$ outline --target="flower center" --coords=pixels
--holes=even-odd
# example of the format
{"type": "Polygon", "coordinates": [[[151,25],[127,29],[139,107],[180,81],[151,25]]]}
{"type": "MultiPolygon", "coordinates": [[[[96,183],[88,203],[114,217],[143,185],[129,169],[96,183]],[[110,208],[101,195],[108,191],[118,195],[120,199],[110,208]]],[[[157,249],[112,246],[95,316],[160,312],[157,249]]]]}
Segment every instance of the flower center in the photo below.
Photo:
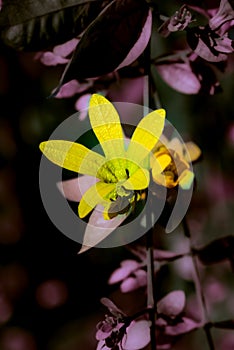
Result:
{"type": "Polygon", "coordinates": [[[117,158],[109,160],[102,165],[98,171],[97,176],[99,178],[104,182],[109,183],[114,183],[123,182],[127,180],[133,173],[135,171],[139,168],[136,164],[127,159],[123,158],[117,158]]]}
{"type": "Polygon", "coordinates": [[[140,199],[139,190],[135,190],[134,187],[130,189],[127,185],[125,189],[126,180],[127,180],[140,168],[137,164],[126,158],[116,158],[106,161],[100,168],[96,176],[103,182],[107,183],[111,183],[116,184],[114,188],[105,198],[107,201],[105,205],[105,211],[107,219],[110,219],[114,217],[119,214],[123,214],[129,211],[131,207],[134,207],[136,202],[140,199]]]}
{"type": "Polygon", "coordinates": [[[125,163],[124,159],[114,159],[108,161],[102,165],[100,169],[98,170],[97,177],[103,180],[103,182],[110,183],[116,183],[120,181],[125,180],[128,178],[128,171],[124,168],[125,163]]]}

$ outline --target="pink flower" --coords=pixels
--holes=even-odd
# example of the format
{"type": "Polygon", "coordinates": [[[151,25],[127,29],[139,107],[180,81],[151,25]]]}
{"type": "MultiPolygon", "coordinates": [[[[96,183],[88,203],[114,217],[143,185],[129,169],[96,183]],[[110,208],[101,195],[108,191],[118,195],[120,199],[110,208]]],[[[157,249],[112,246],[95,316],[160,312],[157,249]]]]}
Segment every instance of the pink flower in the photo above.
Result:
{"type": "Polygon", "coordinates": [[[215,13],[209,20],[208,24],[204,26],[199,26],[192,28],[187,28],[187,37],[188,43],[195,53],[204,59],[210,62],[218,62],[223,61],[227,59],[227,54],[234,52],[234,45],[233,41],[229,38],[227,33],[229,29],[233,26],[234,22],[234,11],[230,3],[226,0],[221,0],[219,8],[215,12],[215,13]]]}
{"type": "Polygon", "coordinates": [[[176,290],[169,293],[165,296],[157,303],[158,317],[156,321],[157,331],[157,344],[159,344],[159,349],[171,349],[171,345],[175,342],[177,336],[183,334],[188,333],[202,326],[201,324],[183,315],[184,310],[185,306],[185,293],[181,290],[176,290]]]}
{"type": "MultiPolygon", "coordinates": [[[[131,248],[131,252],[137,256],[141,260],[139,261],[132,259],[128,259],[124,260],[120,263],[120,267],[115,270],[111,275],[108,281],[109,285],[120,283],[120,289],[122,293],[132,292],[133,291],[146,286],[147,284],[146,259],[146,252],[145,248],[141,247],[137,247],[135,250],[131,248]]],[[[173,252],[155,249],[153,255],[154,253],[155,267],[155,271],[156,273],[165,262],[166,261],[172,261],[178,257],[178,254],[173,253],[173,252]]]]}
{"type": "Polygon", "coordinates": [[[129,327],[126,328],[125,333],[122,337],[121,331],[117,331],[116,334],[112,333],[112,335],[109,339],[107,338],[99,341],[96,350],[120,350],[118,349],[125,350],[139,350],[145,347],[150,341],[150,333],[149,322],[145,320],[141,320],[137,321],[132,321],[129,327]],[[121,339],[118,338],[121,333],[121,339]]]}
{"type": "Polygon", "coordinates": [[[102,304],[106,306],[111,314],[105,316],[105,320],[98,323],[97,327],[96,338],[99,341],[97,346],[97,350],[107,350],[109,349],[116,350],[120,349],[125,350],[136,350],[141,349],[147,345],[150,341],[150,331],[149,322],[145,320],[139,320],[135,321],[130,318],[123,313],[110,299],[106,298],[101,299],[102,304]]]}
{"type": "Polygon", "coordinates": [[[130,292],[135,290],[141,287],[146,286],[147,280],[147,274],[143,264],[134,260],[128,259],[130,260],[125,260],[121,262],[121,266],[113,272],[109,279],[108,283],[113,284],[121,282],[120,287],[121,291],[124,293],[130,292]]]}
{"type": "Polygon", "coordinates": [[[185,306],[185,293],[181,290],[177,290],[169,293],[157,303],[157,310],[159,314],[163,314],[166,315],[171,318],[174,318],[180,314],[181,314],[185,306]]]}
{"type": "Polygon", "coordinates": [[[70,58],[68,57],[74,50],[77,45],[79,40],[75,38],[74,38],[62,44],[55,46],[53,50],[52,51],[40,52],[36,54],[35,59],[39,59],[44,65],[51,66],[55,66],[59,64],[65,64],[69,62],[70,58]]]}
{"type": "MultiPolygon", "coordinates": [[[[96,91],[101,94],[105,96],[107,92],[106,87],[112,83],[115,77],[114,72],[97,78],[91,78],[80,81],[74,79],[62,85],[58,90],[57,88],[53,90],[51,96],[60,99],[66,98],[70,98],[76,95],[80,95],[76,101],[74,106],[76,110],[80,112],[80,120],[84,120],[87,115],[87,111],[91,95],[91,91],[96,91]]],[[[39,52],[35,55],[35,59],[41,60],[41,63],[47,66],[55,66],[59,64],[66,64],[70,62],[72,55],[79,41],[78,39],[74,38],[62,44],[55,46],[52,51],[39,52]]]]}
{"type": "Polygon", "coordinates": [[[55,97],[58,98],[69,98],[77,94],[83,93],[85,91],[92,86],[92,82],[90,81],[88,81],[81,83],[74,79],[67,83],[62,86],[60,90],[55,97]]]}
{"type": "MultiPolygon", "coordinates": [[[[167,59],[165,56],[165,60],[162,58],[155,62],[155,66],[157,71],[161,77],[169,86],[175,90],[185,94],[196,94],[200,93],[212,95],[216,93],[221,90],[221,88],[214,71],[210,66],[195,53],[190,54],[183,58],[183,54],[181,51],[181,56],[176,59],[167,59]]],[[[179,53],[176,54],[179,56],[179,53]]]]}
{"type": "Polygon", "coordinates": [[[184,5],[177,11],[161,25],[158,31],[162,36],[166,37],[172,32],[180,31],[185,30],[188,25],[192,22],[192,16],[191,12],[187,9],[186,5],[184,5]]]}

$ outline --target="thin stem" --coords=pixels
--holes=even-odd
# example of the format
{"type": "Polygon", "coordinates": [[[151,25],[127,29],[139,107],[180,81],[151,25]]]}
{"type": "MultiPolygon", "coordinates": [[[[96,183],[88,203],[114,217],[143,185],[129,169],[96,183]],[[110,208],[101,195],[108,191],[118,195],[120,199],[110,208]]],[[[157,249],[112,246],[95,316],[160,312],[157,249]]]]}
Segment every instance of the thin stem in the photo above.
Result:
{"type": "Polygon", "coordinates": [[[152,72],[150,78],[152,94],[154,103],[154,106],[155,104],[154,108],[158,109],[162,108],[161,100],[160,99],[157,88],[156,87],[154,80],[152,76],[152,72]]]}
{"type": "Polygon", "coordinates": [[[147,233],[146,237],[147,243],[146,242],[147,248],[146,256],[147,266],[147,307],[149,311],[149,316],[151,323],[150,329],[151,337],[151,349],[154,350],[156,349],[156,306],[154,298],[154,269],[153,248],[153,229],[151,228],[147,233]]]}
{"type": "Polygon", "coordinates": [[[147,283],[148,287],[147,294],[147,307],[152,308],[154,308],[154,293],[153,289],[154,281],[154,270],[153,251],[153,239],[152,234],[153,236],[153,231],[154,230],[150,229],[147,234],[147,238],[146,236],[147,242],[147,250],[146,254],[147,270],[147,283]]]}
{"type": "MultiPolygon", "coordinates": [[[[152,228],[147,232],[146,237],[146,252],[147,274],[147,307],[149,314],[149,318],[151,322],[150,329],[150,336],[151,340],[150,342],[152,350],[156,350],[156,307],[154,297],[154,270],[153,247],[153,231],[151,219],[151,215],[149,212],[147,215],[148,227],[152,228]]],[[[143,99],[145,109],[148,109],[152,107],[152,99],[151,92],[152,94],[151,71],[151,43],[149,42],[145,51],[145,79],[143,99]]],[[[144,110],[144,114],[149,112],[144,110]]]]}
{"type": "Polygon", "coordinates": [[[190,242],[190,247],[192,260],[194,268],[194,275],[193,277],[197,295],[199,297],[201,306],[202,308],[202,318],[201,323],[203,324],[203,328],[206,335],[207,342],[210,350],[215,350],[214,342],[212,336],[210,328],[210,324],[208,314],[206,302],[202,287],[200,278],[198,265],[196,256],[193,253],[193,249],[191,239],[190,231],[187,222],[186,218],[184,216],[183,223],[183,227],[185,236],[189,238],[190,242]]]}
{"type": "Polygon", "coordinates": [[[180,60],[185,62],[188,57],[193,51],[190,49],[185,49],[187,50],[180,51],[174,54],[171,54],[162,56],[158,56],[151,59],[151,63],[156,64],[154,65],[161,64],[165,63],[169,61],[174,62],[172,61],[176,62],[180,60]]]}
{"type": "MultiPolygon", "coordinates": [[[[184,217],[182,221],[182,222],[184,233],[185,236],[190,239],[191,237],[189,227],[187,223],[187,221],[185,217],[184,217]]],[[[191,240],[190,242],[190,249],[191,247],[191,240]]]]}
{"type": "Polygon", "coordinates": [[[211,332],[210,328],[211,328],[209,324],[207,324],[204,326],[204,330],[206,335],[207,341],[209,345],[210,350],[215,350],[215,347],[211,332]]]}
{"type": "Polygon", "coordinates": [[[159,95],[153,78],[152,75],[150,68],[149,69],[149,74],[145,76],[144,89],[144,94],[143,98],[145,111],[144,109],[144,115],[145,115],[149,112],[149,108],[156,109],[158,109],[162,107],[159,95]]]}
{"type": "Polygon", "coordinates": [[[194,267],[194,281],[196,288],[197,293],[200,298],[201,303],[202,307],[203,317],[202,315],[203,320],[202,320],[204,325],[205,324],[203,328],[205,332],[207,340],[210,350],[215,350],[215,348],[211,332],[209,324],[209,321],[207,308],[204,294],[202,288],[200,280],[199,271],[198,267],[197,260],[196,256],[192,255],[192,259],[194,267]]]}
{"type": "Polygon", "coordinates": [[[131,316],[129,316],[126,318],[130,320],[130,322],[136,319],[141,316],[146,314],[150,314],[151,310],[152,309],[147,308],[142,310],[141,310],[137,312],[131,316]]]}

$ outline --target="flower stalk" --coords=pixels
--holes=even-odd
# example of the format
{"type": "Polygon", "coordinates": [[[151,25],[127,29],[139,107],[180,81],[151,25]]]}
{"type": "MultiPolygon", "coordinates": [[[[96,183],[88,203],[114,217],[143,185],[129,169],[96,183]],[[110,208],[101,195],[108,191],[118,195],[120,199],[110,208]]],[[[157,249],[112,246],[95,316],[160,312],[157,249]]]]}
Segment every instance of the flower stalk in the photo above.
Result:
{"type": "Polygon", "coordinates": [[[154,292],[154,269],[153,248],[153,233],[154,231],[152,227],[147,233],[146,238],[146,244],[147,250],[146,254],[147,268],[147,306],[149,314],[149,318],[151,323],[150,328],[151,348],[152,350],[156,349],[156,305],[154,297],[155,293],[154,292]]]}
{"type": "Polygon", "coordinates": [[[193,276],[196,292],[196,294],[199,299],[202,310],[202,318],[201,322],[205,333],[208,345],[210,350],[215,350],[214,342],[212,336],[210,328],[210,324],[208,315],[206,302],[201,283],[198,266],[197,262],[197,258],[194,253],[193,255],[193,250],[191,236],[189,227],[187,221],[185,216],[182,222],[185,236],[189,239],[190,243],[190,247],[193,266],[193,272],[194,270],[193,276]]]}
{"type": "MultiPolygon", "coordinates": [[[[154,282],[155,284],[154,277],[155,273],[154,272],[154,264],[153,249],[154,251],[153,236],[154,230],[151,222],[149,222],[149,226],[151,229],[147,232],[146,237],[146,252],[147,274],[147,306],[149,314],[149,318],[151,323],[150,326],[150,344],[152,350],[156,349],[156,305],[154,297],[155,296],[154,289],[154,282]]],[[[146,108],[150,108],[152,103],[152,98],[151,94],[153,94],[152,88],[151,65],[151,45],[150,40],[145,51],[145,69],[146,77],[145,75],[144,94],[144,105],[146,108]]],[[[148,213],[147,221],[151,221],[151,217],[148,213]]]]}

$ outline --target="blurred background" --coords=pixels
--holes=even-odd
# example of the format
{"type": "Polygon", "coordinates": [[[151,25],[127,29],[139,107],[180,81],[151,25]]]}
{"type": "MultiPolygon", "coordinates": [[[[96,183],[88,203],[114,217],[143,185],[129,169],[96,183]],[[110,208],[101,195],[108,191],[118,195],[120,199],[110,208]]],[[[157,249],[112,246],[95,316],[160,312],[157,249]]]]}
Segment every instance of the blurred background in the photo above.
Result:
{"type": "MultiPolygon", "coordinates": [[[[99,303],[99,299],[104,296],[112,296],[115,301],[129,313],[136,310],[136,301],[143,305],[145,296],[143,289],[121,295],[116,286],[108,286],[107,281],[112,271],[119,266],[121,260],[130,256],[124,247],[109,249],[93,249],[82,255],[77,255],[80,246],[57,230],[48,218],[41,201],[38,180],[38,173],[41,155],[38,146],[40,142],[46,140],[60,123],[75,112],[74,105],[77,97],[66,99],[47,99],[58,82],[64,67],[44,67],[35,57],[35,53],[18,53],[0,43],[0,260],[0,350],[68,350],[83,349],[92,350],[96,348],[95,331],[96,324],[103,318],[106,311],[99,303]]],[[[163,82],[155,71],[156,85],[160,96],[162,105],[167,111],[167,117],[186,141],[191,140],[198,144],[202,151],[202,160],[193,166],[197,180],[193,199],[188,214],[193,243],[197,246],[203,246],[215,239],[232,235],[234,231],[233,213],[234,209],[234,105],[233,101],[234,79],[233,58],[231,58],[225,74],[219,74],[223,91],[213,96],[185,95],[175,91],[163,82]]],[[[234,284],[230,261],[223,259],[208,266],[200,264],[200,272],[208,304],[209,318],[214,321],[234,318],[234,284]]],[[[165,279],[158,297],[173,289],[183,289],[188,297],[187,306],[193,316],[195,312],[194,289],[190,274],[189,263],[182,259],[169,265],[163,272],[165,279]]],[[[114,101],[141,103],[142,78],[132,78],[115,82],[110,86],[107,96],[114,101]]],[[[166,236],[159,232],[158,242],[162,248],[180,252],[188,242],[183,238],[182,228],[178,227],[174,233],[166,236]]],[[[186,349],[189,342],[190,349],[208,349],[204,340],[204,335],[201,330],[180,338],[173,349],[186,349]]],[[[234,339],[233,330],[214,330],[214,336],[217,350],[230,350],[234,348],[234,339]]],[[[166,45],[162,39],[158,39],[159,53],[165,51],[166,45]]],[[[234,257],[234,246],[230,247],[234,257]]]]}

